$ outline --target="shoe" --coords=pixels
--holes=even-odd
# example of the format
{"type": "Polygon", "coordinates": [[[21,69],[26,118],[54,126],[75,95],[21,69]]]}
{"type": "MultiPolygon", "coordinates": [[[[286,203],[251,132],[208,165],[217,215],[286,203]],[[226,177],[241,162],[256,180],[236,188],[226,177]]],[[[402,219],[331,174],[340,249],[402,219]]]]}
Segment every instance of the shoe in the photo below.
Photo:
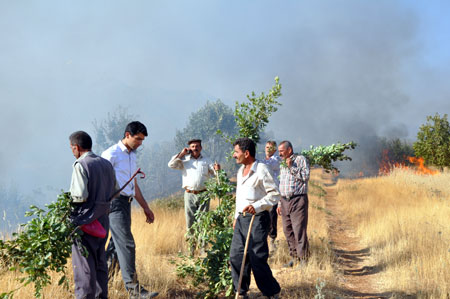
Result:
{"type": "Polygon", "coordinates": [[[292,268],[294,266],[295,262],[294,258],[293,260],[292,258],[290,261],[283,265],[283,268],[292,268]]]}
{"type": "Polygon", "coordinates": [[[157,292],[151,292],[147,291],[144,287],[140,286],[136,286],[138,287],[132,289],[128,289],[129,297],[129,299],[143,299],[154,298],[158,296],[160,294],[157,292]]]}
{"type": "Polygon", "coordinates": [[[265,296],[265,298],[270,299],[279,299],[280,297],[280,292],[271,296],[265,296]]]}
{"type": "Polygon", "coordinates": [[[242,294],[237,297],[240,299],[249,299],[249,297],[247,293],[243,294],[242,294]]]}

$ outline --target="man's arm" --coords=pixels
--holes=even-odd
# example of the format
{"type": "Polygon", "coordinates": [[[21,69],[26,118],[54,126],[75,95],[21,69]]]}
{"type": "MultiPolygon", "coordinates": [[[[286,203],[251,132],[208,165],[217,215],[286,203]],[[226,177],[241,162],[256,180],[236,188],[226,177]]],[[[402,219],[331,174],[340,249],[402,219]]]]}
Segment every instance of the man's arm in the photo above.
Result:
{"type": "Polygon", "coordinates": [[[88,187],[88,178],[86,172],[80,163],[75,163],[73,167],[72,177],[71,181],[70,190],[71,196],[73,203],[81,203],[86,202],[89,195],[87,185],[88,187]]]}
{"type": "Polygon", "coordinates": [[[270,171],[267,169],[263,171],[262,182],[266,195],[259,200],[244,208],[243,212],[248,212],[252,214],[261,212],[267,208],[273,206],[278,203],[280,199],[280,195],[277,184],[276,184],[272,175],[270,171]]]}
{"type": "Polygon", "coordinates": [[[146,216],[146,222],[149,223],[153,223],[154,221],[154,215],[150,208],[149,207],[142,194],[137,182],[137,180],[136,178],[134,182],[135,184],[135,197],[138,202],[143,209],[146,216]]]}
{"type": "Polygon", "coordinates": [[[183,155],[181,154],[185,151],[183,149],[183,151],[176,155],[172,157],[170,161],[168,163],[168,167],[174,169],[182,170],[184,169],[184,165],[181,159],[183,156],[184,158],[184,153],[183,155]]]}
{"type": "Polygon", "coordinates": [[[289,168],[290,173],[296,178],[304,182],[308,181],[309,180],[310,172],[309,165],[305,157],[301,155],[300,155],[296,157],[295,161],[297,165],[298,166],[294,166],[293,163],[289,168]]]}

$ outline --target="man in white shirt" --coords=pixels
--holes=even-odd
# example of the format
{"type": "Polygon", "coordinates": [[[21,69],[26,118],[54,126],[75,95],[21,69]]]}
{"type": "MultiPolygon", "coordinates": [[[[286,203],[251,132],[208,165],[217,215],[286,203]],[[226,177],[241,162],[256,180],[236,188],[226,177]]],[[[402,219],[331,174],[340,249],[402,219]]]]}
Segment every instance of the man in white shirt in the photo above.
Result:
{"type": "Polygon", "coordinates": [[[233,283],[235,291],[243,298],[248,298],[247,293],[249,289],[251,274],[253,271],[256,283],[262,294],[268,298],[279,298],[280,288],[279,284],[273,276],[270,267],[267,262],[269,254],[267,240],[270,224],[270,219],[269,212],[272,208],[280,199],[280,195],[272,174],[266,165],[255,160],[256,145],[250,138],[240,138],[235,141],[234,146],[234,152],[233,156],[238,164],[242,164],[237,174],[236,204],[235,219],[233,223],[234,232],[231,245],[230,256],[233,283]],[[245,243],[252,215],[256,215],[251,230],[251,237],[245,262],[245,266],[240,290],[237,291],[241,266],[243,261],[245,243]]]}
{"type": "MultiPolygon", "coordinates": [[[[140,285],[137,276],[135,264],[135,244],[133,236],[131,232],[131,202],[134,197],[145,212],[146,222],[150,224],[154,222],[154,215],[144,198],[137,183],[137,179],[133,179],[121,192],[119,196],[111,201],[111,207],[109,217],[110,222],[111,238],[107,251],[107,255],[109,260],[114,256],[116,251],[124,282],[130,298],[151,298],[156,297],[158,293],[148,291],[140,285]]],[[[145,126],[138,121],[133,121],[126,126],[123,139],[103,152],[102,157],[110,161],[116,173],[116,176],[119,186],[123,186],[130,179],[137,169],[136,160],[136,149],[140,146],[147,135],[147,130],[145,126]]]]}
{"type": "MultiPolygon", "coordinates": [[[[279,183],[280,167],[281,157],[276,153],[277,149],[277,143],[270,140],[266,142],[265,149],[265,159],[261,161],[263,163],[267,165],[271,171],[273,175],[275,181],[278,185],[279,183]]],[[[276,250],[275,240],[277,237],[277,225],[278,217],[277,210],[278,204],[275,204],[270,212],[271,225],[269,231],[271,250],[276,250]]]]}
{"type": "Polygon", "coordinates": [[[202,148],[200,139],[193,139],[188,141],[188,147],[184,148],[181,152],[176,155],[174,155],[168,163],[168,166],[173,169],[177,169],[182,171],[182,187],[185,191],[184,195],[186,223],[188,234],[190,233],[190,229],[195,221],[195,213],[199,210],[203,212],[209,211],[209,199],[207,202],[201,203],[200,194],[206,190],[205,183],[210,177],[215,175],[215,171],[220,169],[220,165],[216,163],[214,165],[209,158],[205,157],[201,154],[202,148]]]}

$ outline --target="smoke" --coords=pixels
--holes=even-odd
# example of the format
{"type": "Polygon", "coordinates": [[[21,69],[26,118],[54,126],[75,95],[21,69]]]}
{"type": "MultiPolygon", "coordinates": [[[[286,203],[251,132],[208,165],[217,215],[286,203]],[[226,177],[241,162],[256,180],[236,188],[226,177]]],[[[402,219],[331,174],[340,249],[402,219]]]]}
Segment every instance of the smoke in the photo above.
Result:
{"type": "MultiPolygon", "coordinates": [[[[30,2],[24,5],[18,2],[1,2],[0,7],[0,34],[2,41],[0,48],[0,125],[4,132],[0,155],[0,177],[2,183],[17,182],[20,192],[30,192],[35,189],[53,190],[68,189],[73,160],[67,138],[73,131],[84,130],[93,134],[92,121],[103,119],[120,104],[149,127],[149,136],[144,145],[173,139],[176,130],[184,127],[190,114],[210,100],[219,99],[233,107],[235,101],[245,101],[248,93],[266,91],[274,84],[273,78],[278,75],[283,86],[282,106],[273,116],[268,129],[276,140],[290,139],[298,151],[311,145],[353,141],[367,144],[356,149],[371,148],[370,141],[378,136],[413,138],[425,116],[450,109],[448,98],[450,91],[444,78],[448,78],[448,51],[431,52],[441,64],[434,63],[430,66],[422,58],[430,49],[422,44],[436,45],[424,37],[424,22],[435,18],[422,15],[422,7],[408,2],[376,1],[292,1],[280,3],[269,1],[193,1],[111,3],[106,1],[59,3],[30,2]]],[[[448,33],[446,20],[443,26],[432,27],[448,33]]]]}

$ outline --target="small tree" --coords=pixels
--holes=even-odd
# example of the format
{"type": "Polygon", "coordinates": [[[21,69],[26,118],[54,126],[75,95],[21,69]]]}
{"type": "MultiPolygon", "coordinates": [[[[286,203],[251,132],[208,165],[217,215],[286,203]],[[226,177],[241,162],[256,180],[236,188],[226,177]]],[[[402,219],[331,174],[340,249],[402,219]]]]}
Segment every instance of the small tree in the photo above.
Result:
{"type": "Polygon", "coordinates": [[[450,166],[450,125],[448,119],[448,115],[446,114],[441,118],[437,112],[434,116],[427,116],[427,123],[421,126],[417,135],[417,140],[413,145],[416,157],[423,157],[427,163],[438,167],[441,169],[446,166],[450,166]]]}

